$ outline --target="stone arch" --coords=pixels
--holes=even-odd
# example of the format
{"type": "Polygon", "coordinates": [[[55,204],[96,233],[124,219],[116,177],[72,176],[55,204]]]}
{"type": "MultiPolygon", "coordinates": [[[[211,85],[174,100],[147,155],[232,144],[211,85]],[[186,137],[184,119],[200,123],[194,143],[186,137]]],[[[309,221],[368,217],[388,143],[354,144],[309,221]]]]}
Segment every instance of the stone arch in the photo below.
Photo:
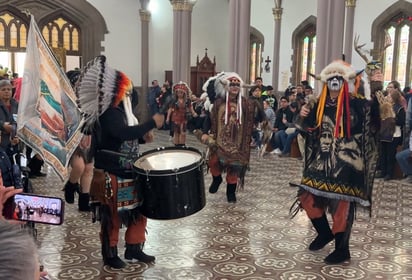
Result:
{"type": "MultiPolygon", "coordinates": [[[[301,66],[300,55],[303,46],[301,42],[302,37],[309,32],[316,33],[316,25],[317,19],[315,16],[311,15],[299,24],[292,34],[292,47],[293,51],[292,58],[291,74],[290,83],[293,84],[297,84],[299,75],[303,70],[301,66]]],[[[314,57],[310,59],[315,59],[314,57]]]]}
{"type": "MultiPolygon", "coordinates": [[[[371,31],[371,39],[373,43],[373,48],[370,52],[373,60],[378,60],[382,57],[382,53],[385,43],[385,32],[381,32],[389,26],[392,19],[397,16],[401,14],[412,15],[412,3],[404,0],[400,0],[390,6],[383,12],[373,21],[371,31]]],[[[410,71],[406,71],[405,81],[408,86],[412,78],[412,61],[410,53],[408,53],[409,59],[407,60],[406,67],[410,71]]],[[[409,37],[409,41],[408,50],[412,50],[412,30],[410,30],[409,37]]],[[[392,79],[395,79],[396,70],[395,72],[392,72],[392,79]]],[[[399,47],[395,42],[394,49],[399,47]]]]}
{"type": "MultiPolygon", "coordinates": [[[[254,43],[258,43],[261,47],[259,51],[262,54],[264,50],[264,42],[265,42],[263,33],[261,32],[257,29],[251,26],[250,29],[250,42],[249,53],[252,54],[252,47],[254,43]]],[[[259,63],[254,70],[255,70],[256,76],[260,76],[262,72],[263,66],[262,68],[264,58],[261,56],[259,59],[259,63]]],[[[248,80],[250,79],[252,71],[252,63],[250,63],[249,78],[248,80]]],[[[255,82],[253,81],[248,81],[250,82],[255,82]]]]}
{"type": "Polygon", "coordinates": [[[104,49],[101,43],[104,39],[104,35],[108,33],[106,22],[98,10],[85,0],[74,1],[56,0],[44,0],[40,1],[34,0],[23,1],[19,0],[10,0],[6,6],[0,6],[0,9],[9,9],[15,11],[24,11],[26,10],[33,14],[39,26],[40,26],[58,15],[62,15],[74,22],[78,25],[81,31],[81,43],[80,47],[82,56],[82,65],[101,53],[104,49]]]}

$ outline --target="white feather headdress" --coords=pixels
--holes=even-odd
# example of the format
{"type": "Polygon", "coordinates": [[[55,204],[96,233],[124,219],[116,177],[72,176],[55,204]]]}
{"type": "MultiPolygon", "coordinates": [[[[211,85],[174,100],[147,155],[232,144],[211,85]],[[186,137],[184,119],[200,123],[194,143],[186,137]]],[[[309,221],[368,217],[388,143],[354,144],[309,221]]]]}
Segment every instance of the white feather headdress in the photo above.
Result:
{"type": "MultiPolygon", "coordinates": [[[[237,117],[240,123],[242,118],[242,111],[241,100],[243,93],[242,94],[244,83],[238,74],[234,72],[222,72],[208,79],[203,86],[202,89],[208,93],[209,100],[213,104],[216,98],[226,98],[226,106],[228,106],[229,100],[229,88],[230,80],[235,79],[239,81],[240,85],[240,91],[238,95],[237,117]]],[[[225,120],[225,124],[229,123],[228,122],[228,110],[226,110],[225,120]]]]}
{"type": "MultiPolygon", "coordinates": [[[[75,91],[77,98],[77,103],[79,108],[82,113],[85,123],[85,128],[90,128],[107,109],[111,106],[117,107],[125,98],[131,94],[133,87],[131,80],[123,73],[112,68],[107,65],[105,56],[99,56],[88,63],[82,71],[78,80],[75,86],[75,91]]],[[[129,125],[133,125],[137,120],[132,113],[130,102],[125,102],[124,106],[126,112],[129,125]]]]}

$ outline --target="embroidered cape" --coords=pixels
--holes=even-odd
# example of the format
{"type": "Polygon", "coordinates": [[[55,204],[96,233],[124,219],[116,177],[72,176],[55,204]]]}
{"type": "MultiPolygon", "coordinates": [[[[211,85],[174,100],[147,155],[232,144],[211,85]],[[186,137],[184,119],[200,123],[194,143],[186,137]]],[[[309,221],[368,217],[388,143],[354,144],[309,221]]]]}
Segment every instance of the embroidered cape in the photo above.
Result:
{"type": "Polygon", "coordinates": [[[248,167],[250,156],[250,141],[254,122],[255,104],[251,101],[244,97],[242,97],[242,111],[243,109],[241,125],[236,115],[237,110],[236,109],[237,103],[233,102],[230,102],[230,110],[228,124],[225,126],[225,121],[226,103],[224,98],[218,98],[215,102],[210,116],[211,120],[211,133],[215,140],[218,147],[217,152],[220,164],[223,168],[228,167],[240,174],[248,167]]]}
{"type": "MultiPolygon", "coordinates": [[[[371,106],[373,102],[360,98],[351,98],[350,102],[350,129],[351,133],[348,138],[347,135],[335,137],[334,135],[337,105],[330,100],[326,103],[321,125],[316,128],[316,114],[318,103],[315,107],[304,121],[306,127],[312,128],[310,133],[306,133],[305,158],[303,176],[301,180],[300,186],[306,190],[318,196],[335,199],[340,199],[357,202],[364,206],[370,206],[371,202],[373,182],[377,159],[376,132],[376,125],[378,120],[373,120],[371,116],[375,106],[371,106]]],[[[345,117],[342,122],[346,122],[349,119],[345,117]]],[[[339,127],[347,127],[345,123],[339,127]]]]}

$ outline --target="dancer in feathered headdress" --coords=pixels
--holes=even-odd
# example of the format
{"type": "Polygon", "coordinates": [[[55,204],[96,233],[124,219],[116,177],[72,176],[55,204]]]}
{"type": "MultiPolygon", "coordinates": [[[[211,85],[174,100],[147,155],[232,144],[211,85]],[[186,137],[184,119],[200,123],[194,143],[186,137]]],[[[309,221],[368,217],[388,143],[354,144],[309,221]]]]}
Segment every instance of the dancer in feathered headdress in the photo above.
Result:
{"type": "Polygon", "coordinates": [[[126,246],[125,259],[130,260],[136,259],[142,262],[152,262],[155,258],[146,254],[142,251],[145,240],[146,218],[139,213],[138,207],[142,202],[135,184],[132,170],[133,164],[138,157],[139,149],[139,142],[153,140],[152,129],[162,127],[164,120],[163,114],[155,114],[147,123],[139,124],[132,110],[137,104],[137,93],[133,88],[131,80],[123,73],[108,66],[104,56],[99,56],[87,64],[80,76],[75,88],[79,106],[84,117],[85,125],[84,129],[93,133],[93,144],[95,148],[95,168],[90,192],[91,200],[100,202],[101,231],[102,253],[104,263],[114,268],[121,268],[127,266],[118,256],[117,248],[119,229],[123,223],[127,228],[125,235],[126,246]]]}
{"type": "MultiPolygon", "coordinates": [[[[222,72],[208,80],[203,86],[203,90],[207,92],[210,100],[206,102],[205,107],[212,107],[209,116],[209,120],[203,129],[202,141],[213,145],[208,162],[211,173],[213,177],[213,181],[209,189],[209,193],[216,193],[222,181],[222,172],[226,172],[226,176],[227,188],[226,193],[228,202],[236,202],[236,197],[235,192],[237,186],[243,187],[244,177],[249,164],[251,135],[255,119],[255,103],[242,95],[243,81],[237,73],[229,72],[222,72]],[[214,106],[208,106],[209,101],[214,106]]],[[[260,113],[256,121],[261,122],[264,113],[260,113]]]]}
{"type": "Polygon", "coordinates": [[[306,212],[318,234],[309,246],[309,250],[319,250],[331,241],[335,239],[335,250],[324,259],[326,263],[340,263],[350,259],[349,244],[349,238],[354,218],[355,204],[358,203],[364,206],[370,207],[373,182],[377,158],[376,145],[376,125],[379,120],[373,119],[373,111],[380,110],[372,104],[376,103],[353,94],[349,91],[349,85],[356,76],[356,72],[346,63],[342,61],[334,61],[323,69],[320,74],[320,79],[323,83],[323,88],[318,100],[312,101],[310,105],[303,106],[300,113],[305,140],[305,158],[303,174],[298,193],[298,203],[306,212]],[[333,218],[333,225],[331,230],[325,212],[329,211],[333,218]]]}
{"type": "Polygon", "coordinates": [[[184,146],[186,141],[186,136],[187,124],[189,120],[193,117],[198,117],[193,107],[191,99],[192,92],[187,84],[183,82],[178,83],[173,85],[172,91],[173,93],[173,99],[170,103],[167,115],[166,121],[167,123],[172,122],[173,136],[173,143],[177,146],[184,146]]]}

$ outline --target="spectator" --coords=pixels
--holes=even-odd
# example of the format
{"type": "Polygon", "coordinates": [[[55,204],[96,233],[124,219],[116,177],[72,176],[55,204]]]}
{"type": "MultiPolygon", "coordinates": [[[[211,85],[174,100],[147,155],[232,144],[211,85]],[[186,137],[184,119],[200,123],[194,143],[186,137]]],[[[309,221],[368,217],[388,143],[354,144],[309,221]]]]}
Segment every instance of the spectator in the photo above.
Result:
{"type": "Polygon", "coordinates": [[[152,85],[150,88],[148,93],[147,104],[148,104],[151,115],[152,116],[160,111],[159,110],[158,104],[156,101],[160,94],[160,87],[157,79],[152,81],[152,85]]]}

